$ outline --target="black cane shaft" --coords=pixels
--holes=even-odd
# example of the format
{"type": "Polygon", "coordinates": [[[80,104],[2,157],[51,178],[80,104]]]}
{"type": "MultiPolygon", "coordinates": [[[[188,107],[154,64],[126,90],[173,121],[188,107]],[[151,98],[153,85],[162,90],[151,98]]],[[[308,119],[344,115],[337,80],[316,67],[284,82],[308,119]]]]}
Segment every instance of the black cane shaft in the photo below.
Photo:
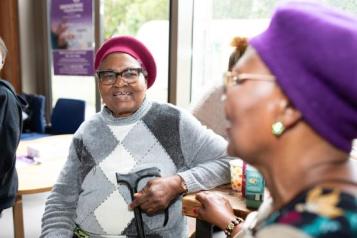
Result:
{"type": "Polygon", "coordinates": [[[135,221],[138,234],[139,238],[146,238],[144,230],[144,228],[142,216],[140,209],[141,208],[135,208],[134,211],[135,221]]]}

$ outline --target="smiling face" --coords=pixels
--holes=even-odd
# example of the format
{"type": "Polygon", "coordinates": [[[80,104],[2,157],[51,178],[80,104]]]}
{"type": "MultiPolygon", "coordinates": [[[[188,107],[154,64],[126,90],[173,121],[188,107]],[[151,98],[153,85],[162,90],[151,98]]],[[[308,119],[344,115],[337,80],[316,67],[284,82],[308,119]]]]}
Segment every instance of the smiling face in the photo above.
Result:
{"type": "MultiPolygon", "coordinates": [[[[138,110],[144,100],[147,87],[145,77],[140,73],[139,78],[136,82],[129,84],[125,83],[119,76],[113,85],[105,85],[99,82],[98,84],[101,96],[105,105],[110,109],[115,117],[122,117],[129,116],[138,110]]],[[[124,53],[112,53],[107,56],[101,63],[98,70],[112,70],[118,72],[120,72],[128,68],[141,68],[140,63],[136,59],[129,55],[124,53]]]]}
{"type": "MultiPolygon", "coordinates": [[[[268,151],[274,138],[271,132],[271,126],[277,120],[279,112],[278,108],[284,97],[274,81],[247,80],[240,84],[229,87],[227,91],[225,106],[225,111],[227,118],[230,122],[230,126],[227,130],[229,140],[228,151],[229,155],[241,157],[249,163],[254,164],[253,158],[257,158],[262,154],[268,151]]],[[[245,54],[232,70],[232,73],[236,75],[244,73],[266,75],[271,75],[271,73],[257,54],[254,49],[249,48],[245,54]]]]}

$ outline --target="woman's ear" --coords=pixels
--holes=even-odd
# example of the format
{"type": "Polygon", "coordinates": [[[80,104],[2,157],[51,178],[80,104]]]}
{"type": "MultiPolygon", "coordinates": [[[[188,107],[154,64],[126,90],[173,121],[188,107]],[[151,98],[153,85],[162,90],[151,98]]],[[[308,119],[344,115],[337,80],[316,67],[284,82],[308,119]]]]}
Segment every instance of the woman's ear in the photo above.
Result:
{"type": "Polygon", "coordinates": [[[278,117],[274,122],[272,125],[272,134],[277,137],[280,137],[287,129],[291,128],[298,123],[301,118],[301,113],[294,107],[289,102],[287,98],[281,99],[278,105],[278,109],[279,113],[278,112],[278,117]]]}
{"type": "Polygon", "coordinates": [[[282,112],[282,116],[281,120],[285,127],[285,128],[289,128],[294,126],[295,124],[301,120],[302,116],[301,112],[296,109],[290,102],[286,101],[282,112]]]}

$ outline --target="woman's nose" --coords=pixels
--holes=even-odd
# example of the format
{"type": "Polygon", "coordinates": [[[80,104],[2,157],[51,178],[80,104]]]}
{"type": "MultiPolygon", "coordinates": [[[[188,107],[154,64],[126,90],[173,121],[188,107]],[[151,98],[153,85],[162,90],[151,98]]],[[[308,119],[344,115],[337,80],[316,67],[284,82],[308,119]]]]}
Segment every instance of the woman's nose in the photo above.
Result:
{"type": "Polygon", "coordinates": [[[121,87],[129,85],[124,81],[122,77],[118,76],[116,79],[115,83],[114,84],[115,87],[121,87]]]}

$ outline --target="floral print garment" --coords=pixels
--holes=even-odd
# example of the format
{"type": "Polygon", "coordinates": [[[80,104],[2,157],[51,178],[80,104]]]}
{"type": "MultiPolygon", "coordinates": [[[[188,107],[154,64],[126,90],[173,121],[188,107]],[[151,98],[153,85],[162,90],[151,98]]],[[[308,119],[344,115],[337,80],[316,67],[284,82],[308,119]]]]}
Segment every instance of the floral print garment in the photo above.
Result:
{"type": "Polygon", "coordinates": [[[357,195],[354,196],[350,194],[342,192],[338,189],[334,189],[318,187],[315,187],[302,193],[287,205],[281,209],[271,214],[258,230],[267,228],[272,225],[284,225],[291,226],[308,236],[319,238],[329,238],[333,237],[344,238],[357,238],[357,195]]]}

